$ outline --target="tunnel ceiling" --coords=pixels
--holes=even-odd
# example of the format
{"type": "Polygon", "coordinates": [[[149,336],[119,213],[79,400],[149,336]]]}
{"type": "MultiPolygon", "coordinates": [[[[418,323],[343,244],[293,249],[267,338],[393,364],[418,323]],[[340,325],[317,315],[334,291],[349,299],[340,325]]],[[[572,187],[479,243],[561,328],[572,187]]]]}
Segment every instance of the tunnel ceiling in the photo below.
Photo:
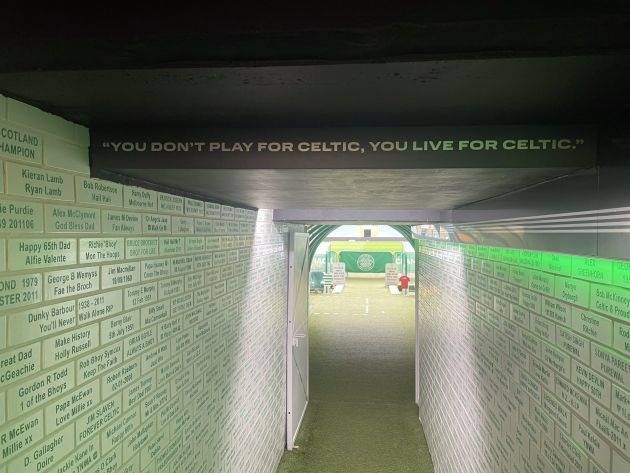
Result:
{"type": "Polygon", "coordinates": [[[386,4],[371,7],[341,4],[308,6],[283,1],[251,7],[234,2],[212,2],[212,8],[126,4],[124,10],[108,4],[71,12],[52,9],[7,9],[0,30],[0,91],[89,126],[106,123],[189,123],[223,126],[311,126],[428,125],[597,122],[629,111],[630,3],[621,1],[598,1],[586,6],[568,2],[472,2],[419,0],[406,5],[386,4]]]}
{"type": "MultiPolygon", "coordinates": [[[[234,3],[214,3],[211,12],[153,5],[149,11],[129,5],[122,11],[106,6],[84,13],[8,11],[0,35],[4,50],[0,58],[0,92],[93,128],[108,125],[131,127],[135,125],[217,127],[327,127],[524,124],[612,124],[629,119],[630,104],[630,8],[626,2],[594,2],[594,6],[578,7],[572,2],[529,2],[521,7],[507,2],[419,2],[403,7],[385,5],[373,9],[336,6],[299,7],[289,2],[247,10],[234,3]]],[[[341,207],[346,208],[452,208],[566,174],[567,168],[535,168],[525,169],[320,171],[264,170],[118,170],[150,182],[223,200],[258,207],[287,208],[341,207]]]]}
{"type": "Polygon", "coordinates": [[[0,92],[91,127],[107,124],[199,125],[213,127],[298,127],[455,125],[600,123],[615,121],[630,111],[630,54],[612,54],[563,57],[486,58],[350,64],[267,65],[254,67],[208,67],[159,69],[56,71],[39,71],[0,73],[0,92]]]}
{"type": "Polygon", "coordinates": [[[625,0],[587,2],[534,0],[520,2],[441,0],[419,0],[412,2],[384,2],[372,5],[355,2],[318,3],[281,1],[257,4],[216,0],[210,4],[196,6],[154,2],[150,7],[128,2],[120,9],[116,3],[95,3],[88,8],[69,11],[62,9],[16,8],[3,10],[3,22],[0,31],[3,47],[0,63],[0,71],[145,69],[206,66],[265,65],[287,63],[340,63],[358,61],[378,61],[497,57],[520,57],[581,55],[595,52],[607,54],[630,45],[627,32],[630,7],[625,0]]]}

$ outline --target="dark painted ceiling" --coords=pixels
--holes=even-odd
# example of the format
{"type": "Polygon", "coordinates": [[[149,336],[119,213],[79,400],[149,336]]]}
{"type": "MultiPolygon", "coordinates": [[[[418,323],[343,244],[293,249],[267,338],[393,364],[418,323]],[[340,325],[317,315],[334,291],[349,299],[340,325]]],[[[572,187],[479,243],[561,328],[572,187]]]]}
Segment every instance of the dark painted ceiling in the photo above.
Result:
{"type": "MultiPolygon", "coordinates": [[[[575,2],[422,1],[399,6],[389,3],[371,9],[360,5],[276,3],[245,10],[233,2],[213,2],[203,10],[177,5],[143,7],[127,4],[122,10],[111,4],[93,5],[89,10],[43,9],[33,12],[18,8],[5,10],[0,35],[0,92],[91,127],[146,125],[212,127],[313,127],[585,123],[605,127],[629,118],[630,100],[630,4],[619,1],[599,1],[583,7],[575,2]]],[[[450,208],[563,174],[564,169],[524,170],[379,171],[318,173],[297,171],[143,171],[142,178],[178,189],[193,187],[195,192],[249,205],[281,208],[338,206],[372,208],[450,208]]]]}
{"type": "Polygon", "coordinates": [[[630,56],[625,55],[558,57],[470,59],[390,63],[165,69],[36,72],[0,74],[0,90],[76,121],[95,127],[101,124],[199,124],[222,127],[293,127],[508,124],[571,123],[595,123],[612,120],[630,111],[630,56]]]}
{"type": "Polygon", "coordinates": [[[612,52],[630,46],[627,33],[630,16],[630,7],[625,0],[603,0],[587,2],[566,1],[444,0],[417,0],[413,2],[382,2],[372,5],[365,2],[307,2],[283,1],[248,3],[216,0],[203,5],[196,5],[153,2],[150,6],[140,2],[92,2],[88,8],[29,8],[28,4],[2,11],[0,71],[115,69],[277,64],[286,62],[307,63],[497,57],[550,56],[612,52]]]}

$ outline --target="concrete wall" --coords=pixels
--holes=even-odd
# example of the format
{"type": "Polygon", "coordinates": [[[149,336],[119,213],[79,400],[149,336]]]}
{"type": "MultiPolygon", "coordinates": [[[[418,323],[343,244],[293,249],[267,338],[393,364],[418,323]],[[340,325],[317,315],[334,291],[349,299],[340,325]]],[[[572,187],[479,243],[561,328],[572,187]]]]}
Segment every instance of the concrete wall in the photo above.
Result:
{"type": "Polygon", "coordinates": [[[436,472],[534,472],[627,473],[630,466],[630,263],[572,255],[421,239],[418,243],[418,298],[420,350],[420,415],[432,454],[436,472]]]}
{"type": "Polygon", "coordinates": [[[287,227],[274,225],[269,211],[251,211],[89,178],[89,130],[0,95],[0,390],[0,472],[223,472],[273,472],[284,446],[285,373],[284,334],[286,302],[287,227]]]}

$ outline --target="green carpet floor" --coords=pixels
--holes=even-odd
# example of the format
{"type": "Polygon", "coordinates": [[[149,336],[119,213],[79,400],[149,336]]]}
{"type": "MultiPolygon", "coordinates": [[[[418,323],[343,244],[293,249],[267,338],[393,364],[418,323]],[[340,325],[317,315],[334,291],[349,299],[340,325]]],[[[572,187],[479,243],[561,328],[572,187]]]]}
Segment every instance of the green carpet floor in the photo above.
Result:
{"type": "Polygon", "coordinates": [[[434,471],[424,435],[418,420],[414,396],[414,322],[413,297],[391,296],[381,280],[349,279],[345,291],[339,295],[311,295],[310,342],[310,402],[296,443],[300,448],[285,453],[278,468],[277,473],[428,473],[434,471]]]}

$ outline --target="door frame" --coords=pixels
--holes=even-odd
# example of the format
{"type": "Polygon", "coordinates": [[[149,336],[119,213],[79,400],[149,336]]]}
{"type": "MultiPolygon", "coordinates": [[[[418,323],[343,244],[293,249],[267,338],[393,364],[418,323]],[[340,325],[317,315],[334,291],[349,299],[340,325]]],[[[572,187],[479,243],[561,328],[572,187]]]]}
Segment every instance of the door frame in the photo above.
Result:
{"type": "MultiPolygon", "coordinates": [[[[295,308],[295,302],[292,296],[296,287],[302,281],[296,280],[295,267],[296,263],[295,250],[295,239],[296,235],[304,235],[306,240],[305,259],[306,268],[304,270],[307,276],[305,281],[306,307],[306,314],[305,341],[308,351],[308,328],[309,306],[309,282],[310,264],[308,256],[309,234],[305,232],[290,231],[289,236],[288,270],[287,313],[287,318],[285,343],[286,347],[286,407],[285,411],[286,417],[285,429],[286,445],[287,450],[292,450],[296,444],[294,443],[303,421],[309,401],[310,388],[309,384],[310,380],[309,372],[310,368],[310,357],[307,351],[306,364],[306,402],[294,432],[293,429],[293,420],[295,413],[292,412],[293,402],[293,375],[294,373],[293,364],[294,328],[293,319],[295,308]]],[[[298,343],[304,343],[300,339],[298,343]]]]}

